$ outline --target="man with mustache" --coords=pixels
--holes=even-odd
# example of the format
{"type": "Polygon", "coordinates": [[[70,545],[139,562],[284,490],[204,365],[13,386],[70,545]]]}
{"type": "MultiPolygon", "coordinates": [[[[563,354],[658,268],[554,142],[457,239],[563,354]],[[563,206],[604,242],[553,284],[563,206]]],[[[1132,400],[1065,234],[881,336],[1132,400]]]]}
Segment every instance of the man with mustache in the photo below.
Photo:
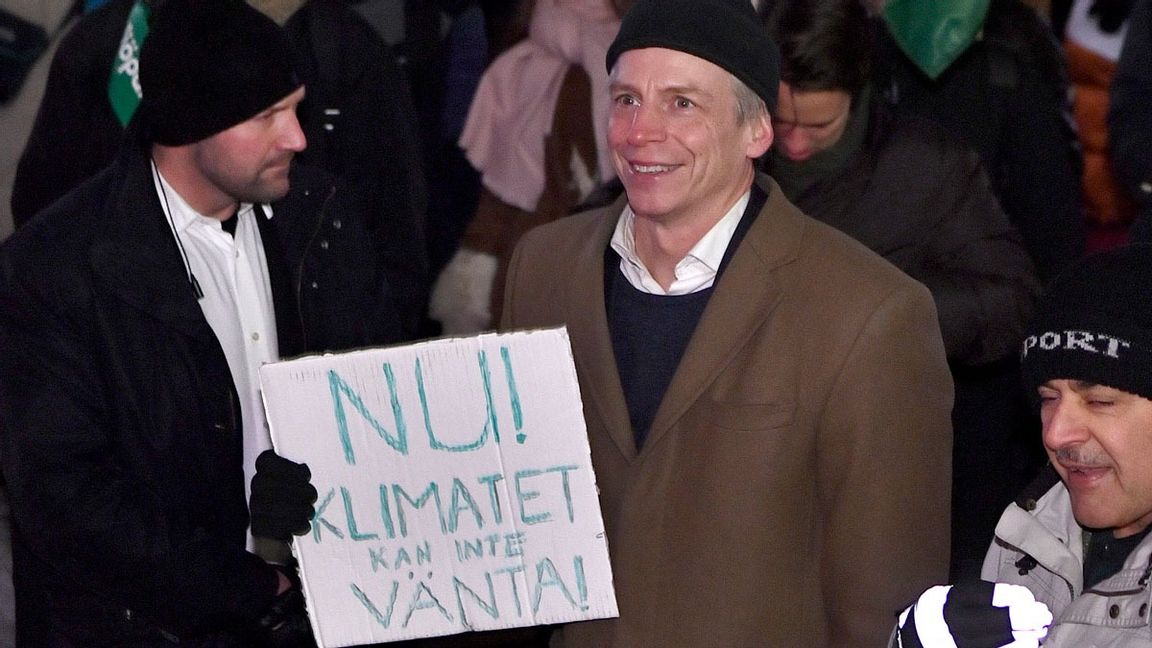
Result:
{"type": "Polygon", "coordinates": [[[170,0],[158,11],[139,58],[143,99],[129,127],[130,137],[114,163],[26,224],[0,248],[0,461],[12,500],[18,641],[26,646],[250,646],[311,644],[292,568],[271,564],[292,534],[307,530],[314,496],[306,468],[272,454],[257,379],[260,364],[305,352],[379,344],[401,338],[399,321],[356,203],[345,188],[326,174],[293,167],[293,157],[307,145],[295,112],[306,91],[296,72],[291,44],[277,24],[240,0],[170,0]],[[250,508],[244,488],[253,485],[250,508]]]}
{"type": "Polygon", "coordinates": [[[1021,348],[1024,385],[1037,398],[1050,465],[1001,517],[982,569],[983,584],[959,584],[950,591],[942,586],[927,592],[903,618],[898,642],[903,646],[1036,646],[1048,624],[1044,648],[1147,646],[1152,639],[1152,586],[1152,381],[1152,245],[1140,244],[1093,255],[1057,278],[1044,296],[1021,348]],[[1005,584],[1028,589],[1004,597],[1005,584]],[[1051,609],[1048,616],[1031,598],[1051,609]],[[938,643],[943,635],[954,643],[938,643]]]}
{"type": "Polygon", "coordinates": [[[843,233],[803,215],[753,163],[773,142],[772,116],[779,86],[779,51],[748,0],[639,0],[626,15],[607,56],[610,99],[607,145],[626,194],[609,207],[556,221],[527,233],[510,263],[502,325],[512,327],[569,326],[611,556],[620,618],[565,625],[552,640],[555,647],[600,648],[884,645],[893,609],[947,573],[952,389],[933,301],[927,289],[843,233]]]}

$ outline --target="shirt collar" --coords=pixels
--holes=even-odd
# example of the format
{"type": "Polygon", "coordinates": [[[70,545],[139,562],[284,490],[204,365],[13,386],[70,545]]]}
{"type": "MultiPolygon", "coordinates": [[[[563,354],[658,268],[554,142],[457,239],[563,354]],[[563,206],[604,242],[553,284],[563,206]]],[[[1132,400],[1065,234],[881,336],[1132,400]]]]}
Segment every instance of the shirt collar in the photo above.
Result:
{"type": "Polygon", "coordinates": [[[751,193],[749,188],[716,224],[701,238],[676,265],[676,279],[667,291],[654,279],[637,254],[634,236],[635,215],[630,206],[626,205],[617,222],[610,244],[612,248],[621,258],[621,271],[632,286],[641,291],[654,294],[681,295],[704,290],[712,285],[734,233],[749,202],[751,193]]]}
{"type": "MultiPolygon", "coordinates": [[[[184,231],[194,224],[205,225],[223,231],[222,225],[218,219],[205,216],[198,212],[186,202],[183,198],[168,182],[159,171],[153,161],[152,165],[155,188],[162,207],[170,219],[171,225],[175,231],[184,231]]],[[[245,218],[253,209],[253,203],[239,203],[238,217],[245,218]]],[[[270,204],[260,205],[266,218],[270,220],[273,214],[270,204]]]]}

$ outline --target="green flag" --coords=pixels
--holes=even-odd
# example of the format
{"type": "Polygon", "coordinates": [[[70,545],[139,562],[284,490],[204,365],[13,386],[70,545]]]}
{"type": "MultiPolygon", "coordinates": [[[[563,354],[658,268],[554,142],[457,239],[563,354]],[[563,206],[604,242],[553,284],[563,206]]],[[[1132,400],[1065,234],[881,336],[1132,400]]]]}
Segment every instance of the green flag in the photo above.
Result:
{"type": "Polygon", "coordinates": [[[972,43],[981,30],[990,4],[990,0],[887,0],[883,13],[890,30],[901,50],[930,78],[935,79],[955,61],[972,43]]]}
{"type": "Polygon", "coordinates": [[[130,13],[112,69],[108,87],[108,94],[113,110],[123,126],[127,125],[138,106],[142,95],[139,78],[139,55],[141,46],[148,32],[148,20],[149,10],[142,0],[137,0],[130,13]]]}

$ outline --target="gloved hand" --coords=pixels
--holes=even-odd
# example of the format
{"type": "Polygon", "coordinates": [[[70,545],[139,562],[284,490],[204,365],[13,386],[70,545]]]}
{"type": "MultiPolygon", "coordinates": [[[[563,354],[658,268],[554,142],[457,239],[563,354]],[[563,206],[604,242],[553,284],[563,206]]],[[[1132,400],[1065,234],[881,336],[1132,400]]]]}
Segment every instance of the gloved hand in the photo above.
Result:
{"type": "Polygon", "coordinates": [[[936,586],[927,590],[899,616],[897,637],[900,648],[1036,648],[1046,635],[1053,618],[1046,605],[1035,600],[1031,592],[1023,586],[982,581],[965,581],[953,586],[936,586]]]}
{"type": "Polygon", "coordinates": [[[315,512],[314,505],[318,496],[317,490],[310,484],[311,472],[306,464],[293,462],[278,455],[272,450],[266,450],[258,456],[255,465],[256,472],[252,479],[249,507],[252,536],[270,538],[286,542],[293,536],[309,533],[311,520],[315,512]]]}

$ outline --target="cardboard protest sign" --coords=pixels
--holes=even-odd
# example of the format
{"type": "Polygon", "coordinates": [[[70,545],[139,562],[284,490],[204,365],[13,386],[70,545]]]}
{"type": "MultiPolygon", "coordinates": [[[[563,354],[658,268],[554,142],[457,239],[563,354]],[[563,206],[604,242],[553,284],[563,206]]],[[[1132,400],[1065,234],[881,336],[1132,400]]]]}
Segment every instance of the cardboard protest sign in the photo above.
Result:
{"type": "Polygon", "coordinates": [[[262,389],[274,444],[281,456],[309,463],[319,496],[310,534],[294,539],[313,627],[320,646],[345,646],[483,630],[600,618],[618,615],[577,382],[566,330],[552,330],[434,341],[407,346],[301,358],[262,367],[262,389]]]}

